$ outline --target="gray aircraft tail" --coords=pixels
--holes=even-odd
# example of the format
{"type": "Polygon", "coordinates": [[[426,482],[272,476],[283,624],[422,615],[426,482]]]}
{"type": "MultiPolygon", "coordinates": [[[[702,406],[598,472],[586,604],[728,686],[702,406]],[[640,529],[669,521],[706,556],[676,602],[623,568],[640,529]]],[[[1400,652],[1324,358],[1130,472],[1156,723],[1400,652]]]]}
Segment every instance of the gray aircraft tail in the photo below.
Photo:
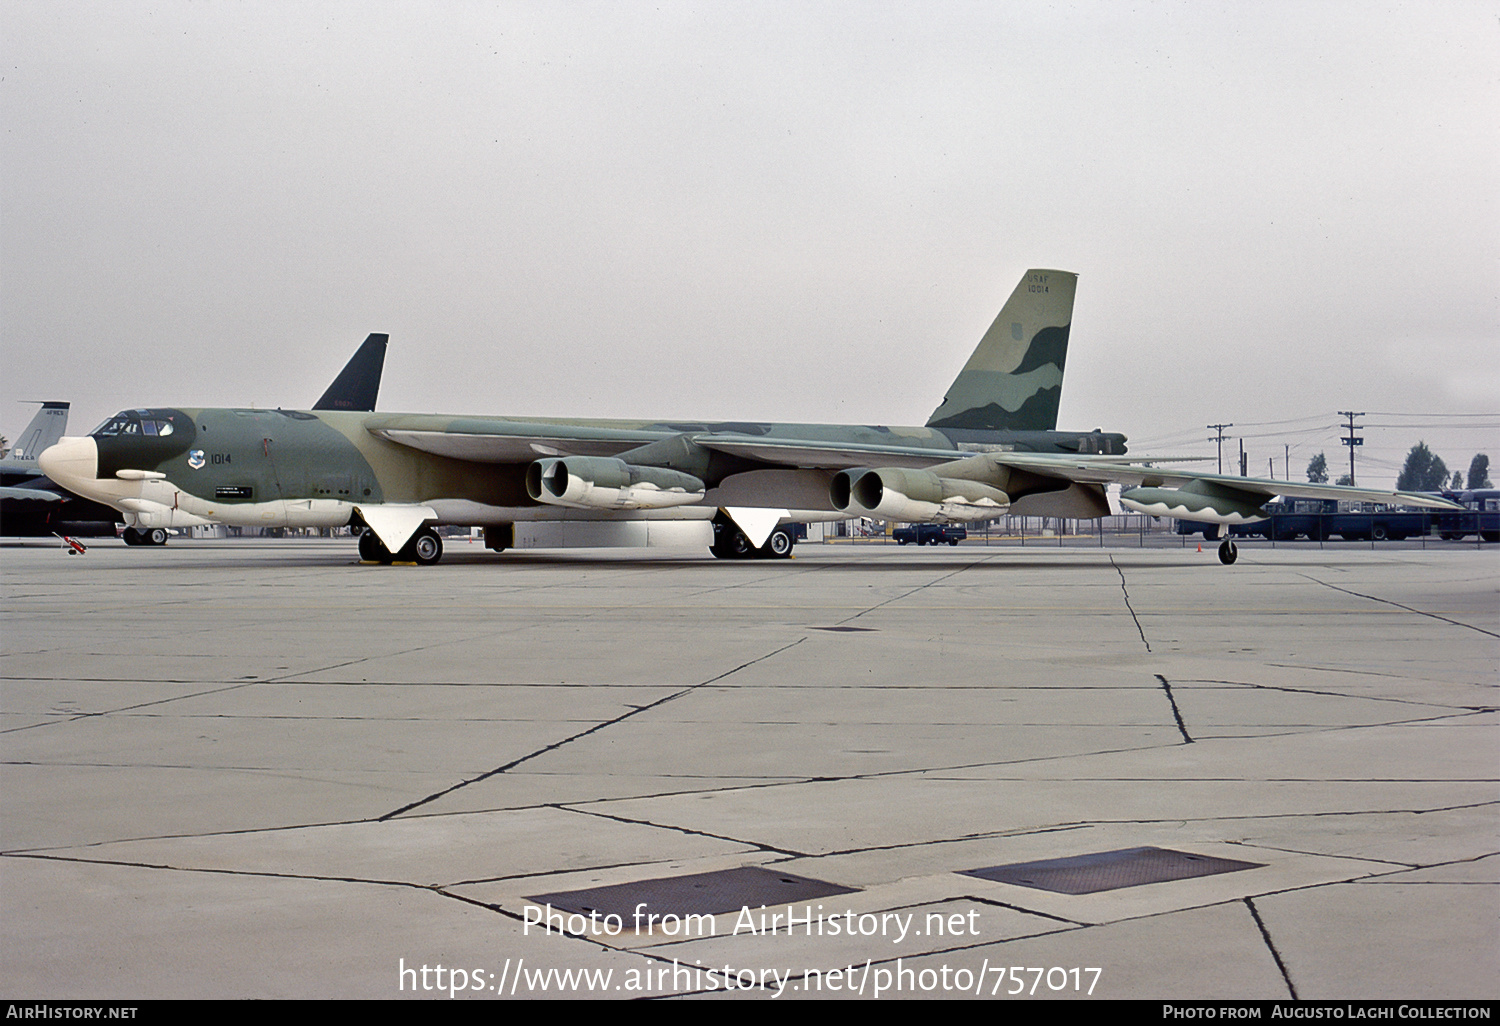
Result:
{"type": "Polygon", "coordinates": [[[1073,272],[1034,269],[1028,270],[926,424],[930,427],[982,430],[1055,430],[1077,278],[1073,272]]]}
{"type": "Polygon", "coordinates": [[[14,446],[5,456],[6,461],[35,461],[38,454],[55,443],[65,432],[70,406],[68,402],[42,402],[41,408],[19,436],[14,446]]]}
{"type": "Polygon", "coordinates": [[[371,333],[312,409],[317,410],[344,410],[369,412],[374,411],[383,370],[383,363],[389,336],[383,333],[371,333]]]}

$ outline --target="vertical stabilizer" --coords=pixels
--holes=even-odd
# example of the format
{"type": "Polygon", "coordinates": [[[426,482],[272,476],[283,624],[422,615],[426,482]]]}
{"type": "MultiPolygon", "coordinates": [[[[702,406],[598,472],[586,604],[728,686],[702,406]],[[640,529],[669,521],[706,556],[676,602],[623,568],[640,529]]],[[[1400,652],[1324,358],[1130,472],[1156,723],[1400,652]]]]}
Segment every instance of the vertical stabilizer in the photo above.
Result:
{"type": "Polygon", "coordinates": [[[927,427],[984,430],[1055,430],[1077,277],[1074,273],[1055,270],[1028,270],[927,423],[927,427]]]}
{"type": "Polygon", "coordinates": [[[70,405],[66,402],[42,402],[41,408],[19,436],[14,446],[5,456],[6,462],[19,461],[34,462],[38,454],[55,443],[65,432],[70,405]]]}
{"type": "Polygon", "coordinates": [[[383,333],[371,333],[312,409],[317,410],[344,410],[369,412],[374,411],[383,369],[383,363],[389,336],[383,333]]]}

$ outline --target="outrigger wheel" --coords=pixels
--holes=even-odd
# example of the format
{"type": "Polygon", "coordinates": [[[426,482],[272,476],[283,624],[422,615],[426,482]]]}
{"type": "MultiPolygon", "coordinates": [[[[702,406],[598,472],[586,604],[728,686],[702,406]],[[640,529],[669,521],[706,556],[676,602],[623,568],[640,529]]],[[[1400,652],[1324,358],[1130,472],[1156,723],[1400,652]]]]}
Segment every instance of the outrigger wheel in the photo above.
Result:
{"type": "Polygon", "coordinates": [[[1233,564],[1237,558],[1237,548],[1233,542],[1226,538],[1220,545],[1218,549],[1218,555],[1221,562],[1226,565],[1233,564]]]}

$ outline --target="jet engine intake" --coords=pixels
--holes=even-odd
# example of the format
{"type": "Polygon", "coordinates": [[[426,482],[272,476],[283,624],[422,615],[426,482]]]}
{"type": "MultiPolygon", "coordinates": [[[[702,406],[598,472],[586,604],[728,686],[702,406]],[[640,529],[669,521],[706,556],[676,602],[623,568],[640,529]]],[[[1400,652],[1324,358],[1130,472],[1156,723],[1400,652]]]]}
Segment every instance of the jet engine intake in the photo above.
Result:
{"type": "Polygon", "coordinates": [[[1008,510],[1011,500],[1006,492],[978,481],[941,477],[931,471],[899,468],[862,469],[843,470],[833,478],[830,488],[830,498],[835,508],[854,515],[906,522],[969,522],[999,516],[1008,510]]]}
{"type": "Polygon", "coordinates": [[[612,510],[665,508],[693,504],[703,499],[705,483],[689,474],[665,468],[634,465],[613,457],[562,457],[537,460],[528,467],[526,477],[527,491],[534,500],[549,504],[576,508],[612,510]]]}

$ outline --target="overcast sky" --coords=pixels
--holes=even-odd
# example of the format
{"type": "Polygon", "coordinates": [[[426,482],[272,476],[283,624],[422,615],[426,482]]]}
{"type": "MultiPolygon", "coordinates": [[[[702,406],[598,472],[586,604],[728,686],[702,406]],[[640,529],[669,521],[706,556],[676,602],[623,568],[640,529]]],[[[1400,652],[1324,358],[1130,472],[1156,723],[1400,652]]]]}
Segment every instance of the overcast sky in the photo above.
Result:
{"type": "Polygon", "coordinates": [[[1367,411],[1364,484],[1387,484],[1418,437],[1462,471],[1478,449],[1500,461],[1500,14],[1493,0],[1397,3],[274,3],[7,2],[0,9],[0,341],[0,430],[14,439],[33,411],[18,400],[70,399],[75,434],[123,407],[158,405],[309,406],[369,331],[391,333],[380,410],[554,416],[692,417],[921,425],[1027,267],[1060,268],[1080,274],[1059,426],[1126,431],[1135,451],[1211,453],[1206,423],[1235,422],[1256,475],[1289,444],[1294,477],[1318,449],[1346,468],[1336,410],[1367,411]]]}

